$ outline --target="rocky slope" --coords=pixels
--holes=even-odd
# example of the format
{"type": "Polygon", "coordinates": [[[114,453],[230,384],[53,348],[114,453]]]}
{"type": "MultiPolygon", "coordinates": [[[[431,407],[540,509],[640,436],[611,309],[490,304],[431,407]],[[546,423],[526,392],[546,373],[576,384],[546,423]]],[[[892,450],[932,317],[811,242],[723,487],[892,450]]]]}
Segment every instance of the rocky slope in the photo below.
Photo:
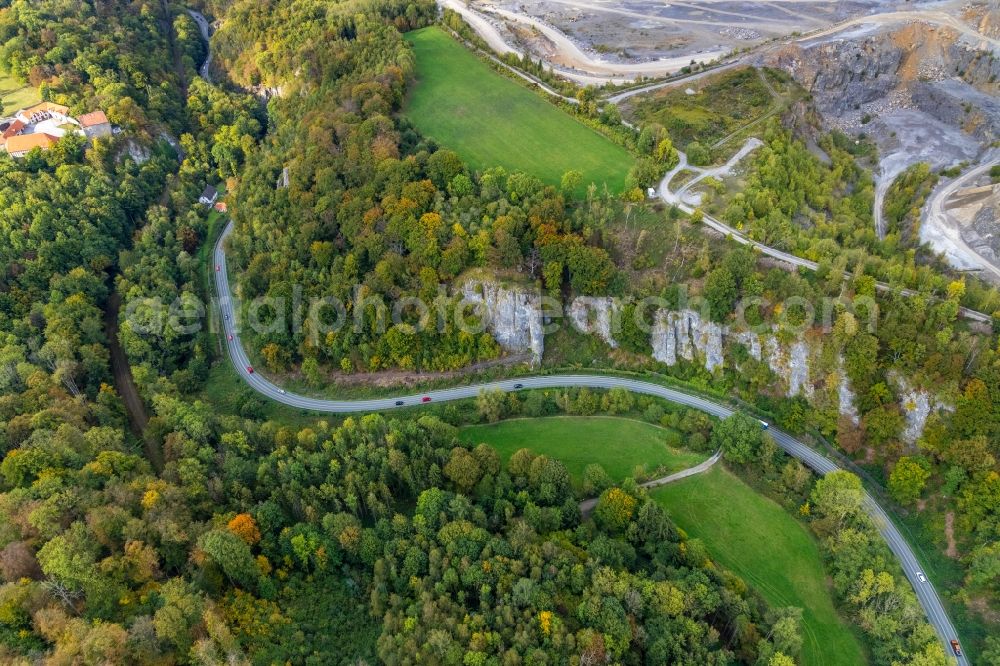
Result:
{"type": "MultiPolygon", "coordinates": [[[[980,160],[984,150],[1000,137],[1000,59],[981,42],[952,28],[914,21],[886,26],[866,25],[830,36],[784,45],[762,56],[761,63],[786,70],[812,94],[812,101],[827,125],[852,133],[863,132],[875,139],[879,148],[880,164],[876,170],[875,229],[881,237],[886,232],[881,209],[892,182],[911,165],[924,161],[937,169],[980,160]]],[[[982,6],[967,10],[964,20],[989,35],[1000,21],[1000,8],[982,6]]]]}
{"type": "Polygon", "coordinates": [[[487,329],[505,350],[516,352],[531,352],[534,366],[541,362],[544,346],[543,322],[540,295],[516,287],[503,285],[490,281],[478,281],[472,280],[465,283],[460,290],[460,294],[465,302],[482,306],[483,320],[487,329]]]}
{"type": "MultiPolygon", "coordinates": [[[[703,367],[710,372],[720,372],[731,362],[733,347],[740,344],[752,359],[765,363],[773,373],[776,387],[789,397],[801,396],[818,408],[833,408],[857,424],[858,418],[854,393],[839,358],[830,359],[822,336],[809,335],[786,336],[773,329],[761,332],[734,329],[711,321],[695,310],[687,309],[676,311],[662,309],[655,312],[650,338],[651,358],[669,367],[684,362],[703,367]]],[[[505,350],[513,352],[531,352],[534,362],[540,364],[544,350],[543,314],[540,295],[520,287],[503,285],[487,280],[472,280],[463,285],[460,292],[466,301],[484,306],[486,326],[505,350]]],[[[578,297],[566,306],[564,324],[582,333],[597,336],[613,349],[619,346],[614,334],[620,329],[621,302],[611,298],[578,297]]],[[[902,440],[912,446],[920,436],[931,412],[949,407],[925,390],[912,387],[902,377],[894,377],[901,398],[900,405],[906,421],[902,440]]]]}
{"type": "Polygon", "coordinates": [[[1000,75],[1000,57],[979,48],[953,29],[914,22],[887,29],[869,26],[813,41],[788,44],[763,56],[763,64],[786,70],[812,94],[818,108],[834,124],[858,127],[865,115],[876,116],[904,108],[919,109],[942,121],[959,127],[968,122],[968,113],[979,113],[981,117],[976,129],[984,141],[997,135],[1000,122],[995,103],[1000,75]],[[958,105],[961,113],[938,108],[940,101],[947,98],[967,101],[958,105]]]}

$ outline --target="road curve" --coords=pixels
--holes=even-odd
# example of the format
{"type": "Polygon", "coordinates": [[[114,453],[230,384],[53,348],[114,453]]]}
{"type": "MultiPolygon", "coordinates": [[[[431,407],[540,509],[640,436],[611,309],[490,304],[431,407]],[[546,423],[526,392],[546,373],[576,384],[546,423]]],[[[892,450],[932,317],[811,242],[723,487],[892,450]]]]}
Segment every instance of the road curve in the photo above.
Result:
{"type": "Polygon", "coordinates": [[[206,47],[206,57],[199,69],[199,75],[208,82],[212,83],[210,75],[210,68],[212,57],[210,41],[210,27],[208,22],[204,15],[197,11],[188,8],[187,12],[195,21],[199,29],[201,35],[206,47]]]}
{"type": "MultiPolygon", "coordinates": [[[[241,343],[237,315],[228,279],[225,244],[234,227],[230,220],[214,247],[215,283],[229,357],[242,380],[264,397],[287,406],[325,413],[350,413],[380,411],[426,404],[425,400],[442,402],[474,398],[482,391],[583,387],[599,389],[622,388],[638,394],[649,395],[699,410],[719,418],[731,416],[736,410],[721,403],[677,389],[635,379],[606,376],[568,375],[535,376],[489,382],[392,397],[351,400],[337,400],[313,398],[288,392],[250,369],[251,363],[241,343]]],[[[901,566],[930,622],[944,643],[946,654],[951,654],[949,641],[958,636],[932,583],[920,583],[915,574],[922,568],[903,536],[875,500],[866,492],[864,506],[901,566]]],[[[777,445],[821,475],[840,470],[838,465],[796,438],[776,428],[770,428],[769,432],[777,445]]],[[[968,666],[967,657],[957,659],[960,666],[968,666]]]]}
{"type": "Polygon", "coordinates": [[[965,242],[957,225],[948,223],[948,214],[944,206],[957,190],[986,173],[995,166],[1000,165],[1000,150],[994,149],[987,154],[982,163],[954,180],[936,189],[931,195],[924,209],[924,220],[921,226],[921,235],[930,232],[939,240],[931,245],[938,251],[950,254],[943,246],[951,244],[953,254],[960,255],[955,259],[963,259],[967,262],[974,262],[984,271],[993,275],[994,280],[1000,279],[1000,265],[983,256],[965,242]]]}
{"type": "MultiPolygon", "coordinates": [[[[707,214],[703,214],[703,224],[741,244],[751,247],[766,255],[779,260],[793,267],[805,268],[811,271],[816,271],[820,264],[766,245],[750,238],[742,232],[707,214]]],[[[668,173],[659,184],[659,196],[666,203],[672,205],[690,215],[695,209],[682,201],[678,194],[670,190],[669,185],[673,177],[688,160],[682,151],[678,151],[682,161],[677,168],[668,173]]],[[[992,316],[966,307],[960,307],[958,313],[960,317],[970,321],[991,325],[993,320],[992,316]]],[[[884,282],[876,282],[876,288],[879,292],[888,293],[894,290],[893,286],[884,282]]],[[[907,297],[914,297],[921,294],[915,290],[901,288],[900,293],[907,297]]],[[[850,279],[852,274],[845,272],[845,279],[850,279]]]]}

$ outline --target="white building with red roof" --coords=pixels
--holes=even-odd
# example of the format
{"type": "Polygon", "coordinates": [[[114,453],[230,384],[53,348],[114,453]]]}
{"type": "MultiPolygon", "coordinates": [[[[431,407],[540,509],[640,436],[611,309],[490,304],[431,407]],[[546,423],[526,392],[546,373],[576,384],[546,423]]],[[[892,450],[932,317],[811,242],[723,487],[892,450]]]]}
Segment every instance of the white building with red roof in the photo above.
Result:
{"type": "Polygon", "coordinates": [[[76,120],[85,135],[89,139],[112,136],[112,127],[103,109],[91,112],[78,116],[76,120]]]}

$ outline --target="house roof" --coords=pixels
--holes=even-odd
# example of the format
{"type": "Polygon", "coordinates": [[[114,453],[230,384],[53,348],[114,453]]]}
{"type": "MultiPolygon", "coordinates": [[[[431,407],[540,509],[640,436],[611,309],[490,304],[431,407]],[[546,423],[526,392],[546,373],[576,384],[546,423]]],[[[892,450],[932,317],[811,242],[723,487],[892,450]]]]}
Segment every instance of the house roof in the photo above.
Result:
{"type": "Polygon", "coordinates": [[[25,127],[25,123],[24,123],[18,119],[16,119],[8,125],[3,131],[2,135],[3,139],[7,139],[19,133],[25,127]]]}
{"type": "Polygon", "coordinates": [[[208,200],[214,199],[217,195],[217,190],[213,187],[208,184],[199,198],[210,199],[208,200]]]}
{"type": "Polygon", "coordinates": [[[69,112],[69,107],[51,102],[41,102],[29,107],[22,109],[17,113],[21,114],[30,115],[41,112],[55,112],[65,115],[69,112]]]}
{"type": "Polygon", "coordinates": [[[103,110],[98,109],[98,110],[78,116],[77,120],[81,127],[85,128],[103,124],[108,124],[109,122],[108,118],[103,110]]]}
{"type": "Polygon", "coordinates": [[[34,134],[16,135],[8,138],[6,144],[8,153],[19,153],[29,151],[37,147],[44,150],[49,148],[58,142],[58,138],[46,133],[32,133],[34,134]]]}

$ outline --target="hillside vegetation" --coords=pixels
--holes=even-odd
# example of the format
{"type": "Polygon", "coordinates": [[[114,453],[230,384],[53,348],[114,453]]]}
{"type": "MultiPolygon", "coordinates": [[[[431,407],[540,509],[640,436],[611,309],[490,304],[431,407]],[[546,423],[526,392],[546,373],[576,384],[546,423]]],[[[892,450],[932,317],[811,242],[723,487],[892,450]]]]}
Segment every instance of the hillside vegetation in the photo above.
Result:
{"type": "MultiPolygon", "coordinates": [[[[803,659],[799,599],[768,597],[705,546],[682,531],[635,481],[584,470],[580,486],[556,455],[570,449],[567,437],[550,453],[515,450],[505,462],[492,447],[463,442],[457,428],[520,416],[628,416],[683,433],[683,445],[705,454],[722,445],[732,469],[813,531],[843,617],[856,626],[874,665],[946,666],[947,658],[891,554],[861,509],[859,478],[840,474],[818,479],[771,447],[754,418],[721,422],[621,390],[489,393],[464,403],[430,404],[386,415],[322,416],[268,402],[233,374],[211,323],[211,247],[224,220],[196,202],[206,183],[223,185],[234,228],[226,251],[239,298],[273,297],[274,308],[259,311],[266,325],[314,297],[337,297],[359,323],[336,331],[281,325],[244,334],[260,374],[288,373],[318,391],[333,374],[349,375],[367,394],[397,392],[371,375],[461,370],[503,354],[493,334],[433,326],[413,335],[416,307],[382,329],[373,298],[453,304],[458,279],[471,273],[545,291],[556,299],[585,296],[660,297],[675,311],[699,295],[708,303],[703,323],[731,326],[739,298],[762,297],[749,316],[765,325],[806,316],[784,307],[790,298],[875,296],[874,275],[925,290],[920,296],[879,295],[874,329],[865,326],[869,306],[836,302],[829,330],[807,320],[801,337],[814,351],[808,388],[790,398],[775,370],[741,345],[728,346],[711,372],[696,354],[671,366],[653,361],[649,336],[629,325],[615,350],[596,336],[565,332],[546,367],[656,371],[658,380],[748,401],[794,433],[829,436],[918,521],[928,520],[955,572],[941,593],[953,607],[968,652],[990,664],[1000,661],[994,618],[1000,591],[1000,358],[996,337],[959,319],[959,303],[996,304],[994,293],[871,238],[871,182],[857,160],[858,144],[838,134],[822,138],[826,164],[772,115],[739,195],[708,204],[755,236],[822,262],[819,272],[790,272],[706,233],[685,215],[646,204],[643,189],[679,158],[664,127],[631,131],[587,89],[561,122],[599,129],[636,153],[623,196],[596,187],[580,197],[581,175],[550,184],[526,170],[536,155],[520,154],[524,168],[472,167],[460,152],[424,135],[406,115],[407,96],[420,85],[419,56],[405,36],[438,20],[431,0],[220,0],[203,7],[215,24],[213,85],[192,71],[204,51],[184,7],[169,2],[13,0],[0,9],[0,69],[44,96],[80,108],[103,108],[123,132],[88,145],[73,137],[19,160],[0,158],[0,622],[0,662],[13,664],[434,663],[479,666],[561,663],[788,665],[803,659]],[[940,403],[915,441],[904,438],[918,390],[940,403]],[[116,334],[130,363],[139,401],[122,402],[130,370],[108,351],[116,334]],[[854,390],[858,421],[837,409],[843,376],[854,390]],[[601,496],[588,519],[578,509],[587,489],[601,496]],[[124,300],[116,323],[110,296],[124,300]]],[[[483,375],[508,376],[509,368],[491,366],[483,375]]]]}

